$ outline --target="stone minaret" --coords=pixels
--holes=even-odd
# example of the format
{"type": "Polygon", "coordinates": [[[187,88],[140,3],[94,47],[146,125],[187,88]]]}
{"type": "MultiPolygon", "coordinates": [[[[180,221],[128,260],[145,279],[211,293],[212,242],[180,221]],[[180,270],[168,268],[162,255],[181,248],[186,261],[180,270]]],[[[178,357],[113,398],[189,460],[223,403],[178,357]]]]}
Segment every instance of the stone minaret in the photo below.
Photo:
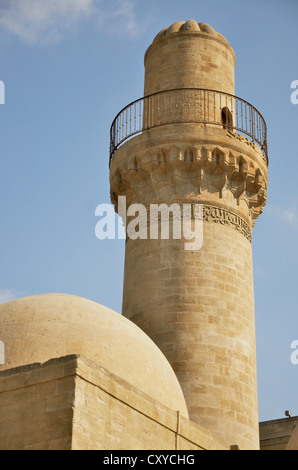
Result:
{"type": "Polygon", "coordinates": [[[145,97],[132,103],[119,113],[111,127],[111,150],[110,173],[111,199],[117,211],[118,196],[126,196],[127,207],[135,203],[143,204],[149,212],[150,204],[203,204],[203,244],[200,250],[185,250],[185,239],[148,239],[130,239],[126,240],[123,306],[123,314],[144,330],[155,342],[169,360],[182,386],[191,419],[231,446],[236,444],[242,449],[259,449],[254,302],[251,235],[254,223],[266,202],[267,176],[267,156],[266,125],[261,115],[252,105],[235,96],[234,83],[235,54],[226,39],[209,25],[191,20],[185,22],[177,22],[157,35],[145,54],[145,97]]]}

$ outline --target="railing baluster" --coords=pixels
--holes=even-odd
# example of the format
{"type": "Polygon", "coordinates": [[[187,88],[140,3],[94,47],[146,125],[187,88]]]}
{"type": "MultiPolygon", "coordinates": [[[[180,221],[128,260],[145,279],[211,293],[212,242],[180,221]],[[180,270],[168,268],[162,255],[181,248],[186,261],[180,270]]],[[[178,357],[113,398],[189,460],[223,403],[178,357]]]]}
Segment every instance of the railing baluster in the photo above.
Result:
{"type": "MultiPolygon", "coordinates": [[[[229,108],[231,113],[232,119],[232,126],[234,122],[233,115],[233,105],[232,98],[230,95],[230,108],[229,108]]],[[[231,126],[229,124],[231,123],[228,123],[228,129],[229,131],[231,126]]]]}
{"type": "Polygon", "coordinates": [[[237,127],[238,127],[238,100],[239,99],[235,98],[235,121],[234,126],[237,127]]]}
{"type": "Polygon", "coordinates": [[[128,108],[126,108],[126,110],[125,117],[126,115],[125,124],[125,139],[128,134],[127,131],[128,120],[127,117],[128,112],[128,108]]]}
{"type": "Polygon", "coordinates": [[[122,119],[122,115],[121,113],[118,119],[118,145],[120,144],[121,140],[121,131],[122,127],[121,126],[122,119]]]}
{"type": "Polygon", "coordinates": [[[110,160],[119,146],[126,140],[136,134],[154,127],[166,124],[172,124],[176,122],[190,122],[219,125],[222,126],[221,112],[224,106],[230,111],[232,118],[232,122],[229,126],[230,129],[235,129],[248,136],[254,141],[258,143],[267,157],[267,137],[266,124],[263,118],[257,110],[244,100],[229,94],[213,90],[199,89],[181,89],[169,90],[149,95],[133,102],[122,110],[114,120],[110,130],[110,160]]]}
{"type": "Polygon", "coordinates": [[[209,91],[207,91],[208,105],[207,104],[208,113],[207,122],[209,122],[209,91]]]}
{"type": "Polygon", "coordinates": [[[148,115],[149,111],[148,104],[148,97],[145,97],[143,103],[143,112],[144,116],[143,129],[144,130],[148,128],[148,115]]]}
{"type": "Polygon", "coordinates": [[[120,144],[121,140],[121,120],[122,114],[120,114],[118,118],[118,145],[120,144]]]}
{"type": "Polygon", "coordinates": [[[124,114],[125,113],[121,114],[121,138],[120,142],[122,142],[124,134],[124,114]]]}
{"type": "Polygon", "coordinates": [[[124,132],[125,122],[125,111],[121,116],[121,124],[122,122],[121,131],[121,143],[124,139],[125,131],[124,132]]]}

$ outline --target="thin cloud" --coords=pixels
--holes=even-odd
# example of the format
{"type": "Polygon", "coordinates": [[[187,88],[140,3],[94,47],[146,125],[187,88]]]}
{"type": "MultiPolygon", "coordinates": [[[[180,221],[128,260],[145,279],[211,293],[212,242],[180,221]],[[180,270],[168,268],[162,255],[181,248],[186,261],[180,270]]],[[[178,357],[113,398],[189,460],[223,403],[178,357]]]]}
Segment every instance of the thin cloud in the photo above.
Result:
{"type": "Polygon", "coordinates": [[[289,224],[293,226],[298,227],[298,214],[296,208],[288,210],[288,209],[283,211],[283,219],[289,224]]]}
{"type": "Polygon", "coordinates": [[[17,298],[17,294],[11,289],[0,289],[0,304],[7,302],[8,302],[17,298]]]}
{"type": "Polygon", "coordinates": [[[298,212],[296,208],[294,207],[290,208],[284,208],[275,206],[271,206],[269,210],[269,211],[273,216],[277,216],[278,218],[292,227],[298,228],[298,212]]]}
{"type": "Polygon", "coordinates": [[[9,0],[0,6],[0,25],[16,35],[29,44],[38,43],[52,43],[60,40],[65,32],[76,25],[81,19],[89,16],[93,7],[93,0],[49,0],[41,2],[40,0],[9,0]]]}
{"type": "Polygon", "coordinates": [[[6,0],[0,4],[0,27],[19,37],[22,40],[31,45],[35,44],[44,45],[56,43],[62,40],[68,32],[75,31],[85,20],[93,20],[95,25],[105,25],[105,33],[126,33],[132,36],[138,34],[139,30],[135,10],[135,3],[131,0],[118,0],[111,6],[110,2],[98,0],[49,0],[45,1],[37,0],[6,0]]]}
{"type": "Polygon", "coordinates": [[[111,21],[109,29],[112,33],[120,32],[120,33],[124,31],[133,36],[138,35],[140,31],[139,29],[139,25],[137,20],[133,2],[128,0],[123,0],[125,1],[120,2],[117,8],[113,11],[109,13],[102,14],[103,18],[107,15],[111,21]]]}

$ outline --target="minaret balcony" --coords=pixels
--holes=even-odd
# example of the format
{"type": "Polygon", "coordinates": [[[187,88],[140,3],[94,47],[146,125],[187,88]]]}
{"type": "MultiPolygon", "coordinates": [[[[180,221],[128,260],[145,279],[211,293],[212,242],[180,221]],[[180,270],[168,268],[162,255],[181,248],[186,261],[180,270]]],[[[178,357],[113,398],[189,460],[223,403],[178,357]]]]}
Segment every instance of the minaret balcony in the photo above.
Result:
{"type": "Polygon", "coordinates": [[[268,163],[267,132],[266,122],[263,117],[255,107],[246,101],[236,96],[216,90],[193,88],[182,88],[162,91],[137,99],[122,109],[115,118],[111,126],[110,137],[110,163],[115,152],[125,141],[138,134],[160,126],[193,123],[205,126],[218,126],[227,131],[230,135],[243,136],[260,147],[267,165],[268,163]]]}

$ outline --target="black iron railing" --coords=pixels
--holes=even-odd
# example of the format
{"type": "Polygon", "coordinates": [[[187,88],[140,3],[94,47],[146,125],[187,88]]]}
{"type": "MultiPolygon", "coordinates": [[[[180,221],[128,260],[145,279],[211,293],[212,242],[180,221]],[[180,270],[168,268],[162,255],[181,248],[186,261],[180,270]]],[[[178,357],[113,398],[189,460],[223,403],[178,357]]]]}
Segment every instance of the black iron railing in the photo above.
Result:
{"type": "Polygon", "coordinates": [[[264,119],[257,109],[246,101],[236,96],[218,91],[193,88],[185,88],[168,90],[148,95],[132,102],[118,113],[111,126],[110,143],[110,163],[114,153],[123,142],[135,135],[152,128],[168,124],[185,123],[199,123],[205,125],[220,126],[227,130],[240,132],[259,145],[268,164],[267,135],[267,127],[264,119]]]}

